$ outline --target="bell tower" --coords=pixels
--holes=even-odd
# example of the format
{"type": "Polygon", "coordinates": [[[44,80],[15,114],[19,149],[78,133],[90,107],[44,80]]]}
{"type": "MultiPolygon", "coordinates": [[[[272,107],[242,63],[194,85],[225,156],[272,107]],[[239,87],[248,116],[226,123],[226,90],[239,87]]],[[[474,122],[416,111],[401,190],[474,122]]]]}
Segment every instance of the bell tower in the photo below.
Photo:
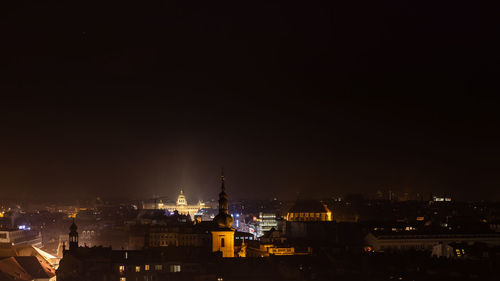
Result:
{"type": "Polygon", "coordinates": [[[69,249],[70,251],[74,250],[78,248],[78,236],[77,227],[73,218],[73,222],[70,227],[69,238],[69,249]]]}
{"type": "Polygon", "coordinates": [[[215,223],[216,228],[211,231],[212,237],[212,252],[221,252],[223,257],[234,257],[234,234],[235,230],[232,228],[233,218],[229,215],[228,210],[228,197],[225,191],[225,179],[223,173],[221,173],[221,191],[219,194],[219,213],[213,220],[215,223]]]}

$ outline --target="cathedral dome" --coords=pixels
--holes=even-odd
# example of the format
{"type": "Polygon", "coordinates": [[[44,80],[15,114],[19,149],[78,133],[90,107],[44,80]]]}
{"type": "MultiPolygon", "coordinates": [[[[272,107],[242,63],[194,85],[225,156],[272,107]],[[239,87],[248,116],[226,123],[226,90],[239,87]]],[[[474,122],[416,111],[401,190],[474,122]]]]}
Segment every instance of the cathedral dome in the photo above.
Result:
{"type": "Polygon", "coordinates": [[[185,195],[184,196],[183,191],[181,188],[181,190],[176,203],[177,205],[178,206],[187,205],[187,201],[185,195]]]}

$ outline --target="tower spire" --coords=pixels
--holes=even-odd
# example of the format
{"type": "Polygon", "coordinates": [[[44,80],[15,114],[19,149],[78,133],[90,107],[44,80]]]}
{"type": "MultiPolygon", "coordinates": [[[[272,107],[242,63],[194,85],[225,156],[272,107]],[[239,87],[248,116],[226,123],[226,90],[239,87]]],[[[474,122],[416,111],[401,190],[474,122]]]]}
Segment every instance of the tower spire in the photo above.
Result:
{"type": "Polygon", "coordinates": [[[215,228],[211,231],[212,237],[212,252],[221,252],[223,258],[234,257],[234,229],[232,228],[233,218],[229,215],[228,208],[228,197],[225,191],[225,180],[223,171],[221,168],[221,190],[219,194],[219,213],[215,216],[213,220],[215,224],[215,228]]]}
{"type": "Polygon", "coordinates": [[[225,191],[225,182],[224,171],[222,167],[221,170],[221,189],[224,193],[225,191]]]}
{"type": "Polygon", "coordinates": [[[228,206],[228,195],[226,194],[225,181],[223,170],[221,170],[221,190],[219,194],[219,211],[218,215],[214,218],[214,222],[215,220],[221,228],[231,228],[231,227],[233,220],[231,216],[229,215],[228,206]]]}
{"type": "Polygon", "coordinates": [[[219,213],[222,214],[220,213],[228,214],[228,197],[225,191],[226,191],[225,184],[225,180],[224,175],[222,170],[221,175],[221,191],[219,194],[219,213]]]}

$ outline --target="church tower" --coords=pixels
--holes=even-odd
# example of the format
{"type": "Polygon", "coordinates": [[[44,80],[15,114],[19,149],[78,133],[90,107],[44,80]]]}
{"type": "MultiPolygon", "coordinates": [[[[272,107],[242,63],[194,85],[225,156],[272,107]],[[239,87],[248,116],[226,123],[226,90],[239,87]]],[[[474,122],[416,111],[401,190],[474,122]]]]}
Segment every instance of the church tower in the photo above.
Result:
{"type": "Polygon", "coordinates": [[[69,238],[69,251],[74,250],[78,248],[78,236],[77,227],[73,218],[73,222],[70,227],[69,238]]]}
{"type": "Polygon", "coordinates": [[[225,175],[221,174],[221,191],[219,194],[219,212],[213,220],[215,223],[216,228],[211,231],[212,237],[212,252],[221,252],[223,257],[234,257],[234,229],[232,228],[233,218],[229,215],[228,210],[228,197],[225,191],[225,181],[224,176],[225,175]]]}

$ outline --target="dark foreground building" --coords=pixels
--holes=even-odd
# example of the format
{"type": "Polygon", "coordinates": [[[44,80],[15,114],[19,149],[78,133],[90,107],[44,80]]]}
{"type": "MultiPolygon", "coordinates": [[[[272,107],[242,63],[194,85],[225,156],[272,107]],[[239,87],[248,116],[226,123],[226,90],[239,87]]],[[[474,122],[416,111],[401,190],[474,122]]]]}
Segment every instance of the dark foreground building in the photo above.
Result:
{"type": "Polygon", "coordinates": [[[68,250],[64,250],[64,256],[57,271],[57,281],[135,281],[188,280],[300,280],[302,264],[301,257],[292,257],[295,262],[290,263],[290,258],[271,258],[267,259],[253,258],[225,258],[221,251],[213,252],[210,245],[203,247],[159,247],[140,250],[113,250],[109,247],[78,247],[76,225],[72,224],[70,234],[70,246],[68,250]]]}

